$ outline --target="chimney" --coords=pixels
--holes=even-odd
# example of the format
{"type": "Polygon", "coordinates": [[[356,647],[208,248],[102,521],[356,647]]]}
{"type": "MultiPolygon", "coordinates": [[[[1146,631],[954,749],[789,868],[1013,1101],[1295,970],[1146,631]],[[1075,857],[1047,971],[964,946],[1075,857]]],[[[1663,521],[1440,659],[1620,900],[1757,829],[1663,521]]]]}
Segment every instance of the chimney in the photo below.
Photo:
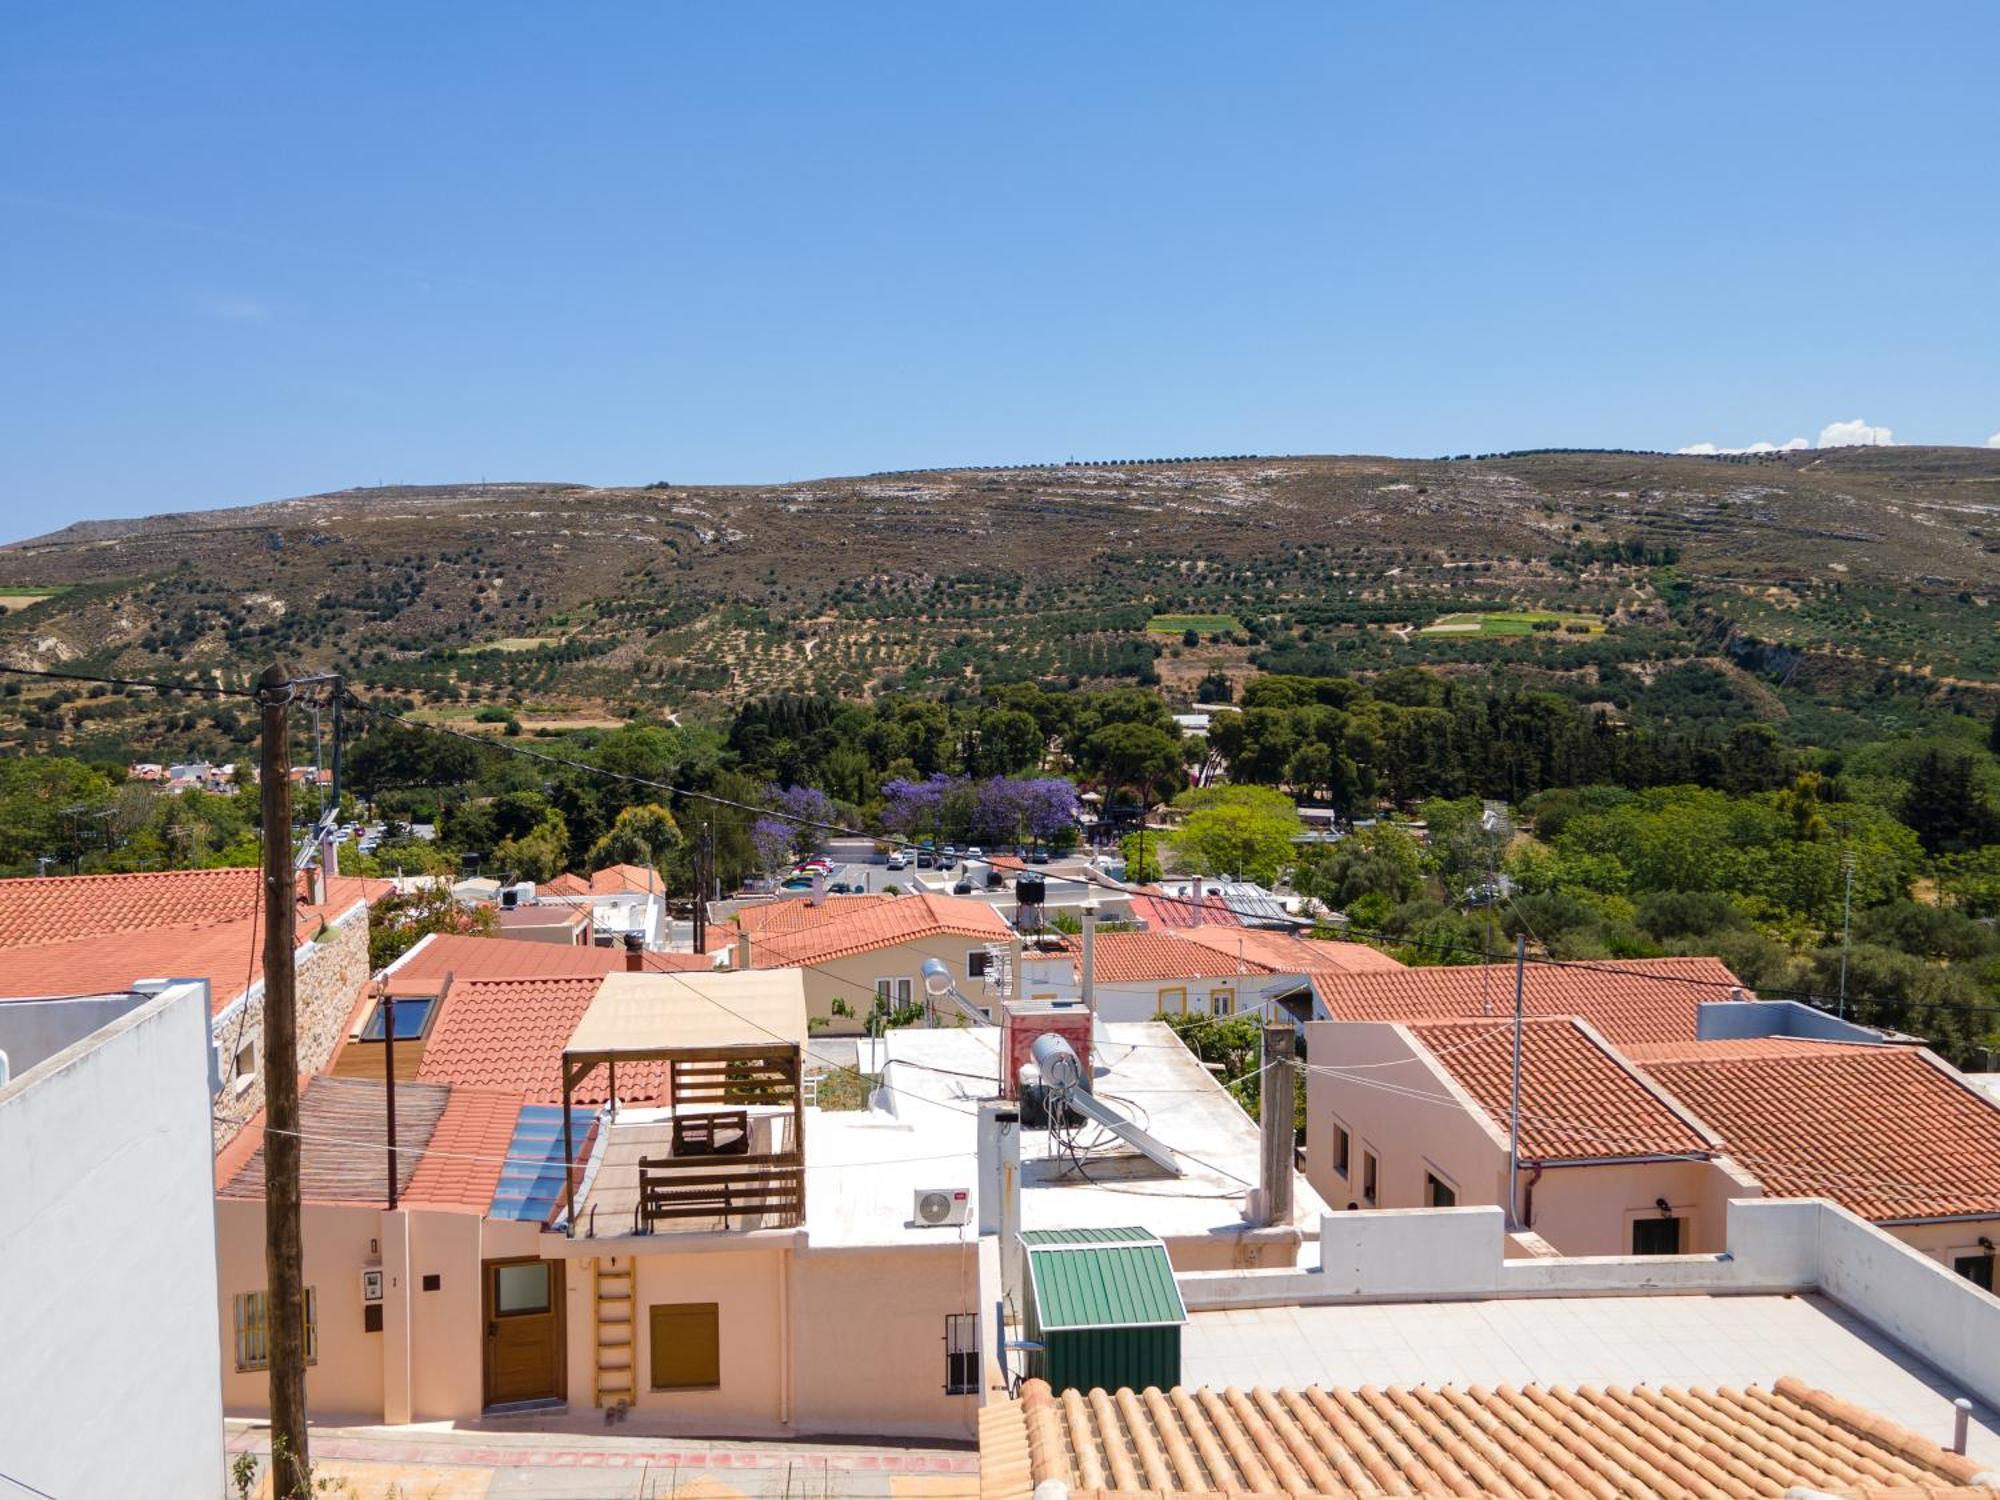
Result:
{"type": "Polygon", "coordinates": [[[811,887],[808,899],[810,905],[817,907],[824,904],[826,895],[826,877],[824,872],[816,868],[812,874],[811,887]]]}
{"type": "Polygon", "coordinates": [[[623,936],[625,967],[626,972],[641,972],[644,967],[643,936],[636,932],[628,932],[623,936]]]}
{"type": "Polygon", "coordinates": [[[1082,978],[1082,999],[1094,1022],[1096,1013],[1095,994],[1095,964],[1096,928],[1098,909],[1094,901],[1083,905],[1081,916],[1082,978]]]}
{"type": "Polygon", "coordinates": [[[1196,923],[1206,922],[1203,879],[1197,875],[1193,877],[1190,889],[1191,905],[1193,916],[1192,920],[1196,923]]]}
{"type": "Polygon", "coordinates": [[[739,934],[736,945],[735,967],[740,970],[749,970],[752,966],[752,941],[750,935],[746,930],[739,934]]]}
{"type": "Polygon", "coordinates": [[[1247,1216],[1255,1226],[1290,1225],[1293,1214],[1293,1177],[1296,1142],[1294,1096],[1295,1092],[1294,1069],[1295,1032],[1289,1023],[1277,1023],[1263,1027],[1264,1061],[1260,1083],[1260,1186],[1247,1216]]]}
{"type": "Polygon", "coordinates": [[[319,858],[312,868],[309,891],[310,904],[321,906],[326,905],[330,898],[329,867],[336,857],[334,849],[329,842],[322,841],[319,851],[319,858]]]}

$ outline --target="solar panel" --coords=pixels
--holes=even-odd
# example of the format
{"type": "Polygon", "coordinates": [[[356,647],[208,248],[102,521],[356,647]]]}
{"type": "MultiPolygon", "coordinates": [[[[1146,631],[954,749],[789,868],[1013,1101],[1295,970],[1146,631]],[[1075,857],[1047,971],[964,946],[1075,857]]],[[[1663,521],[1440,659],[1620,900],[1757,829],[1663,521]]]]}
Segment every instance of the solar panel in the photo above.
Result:
{"type": "MultiPolygon", "coordinates": [[[[562,1199],[564,1180],[562,1107],[530,1104],[521,1108],[489,1213],[492,1218],[548,1222],[562,1199]]],[[[578,1107],[572,1111],[572,1137],[579,1161],[584,1158],[596,1110],[578,1107]]]]}

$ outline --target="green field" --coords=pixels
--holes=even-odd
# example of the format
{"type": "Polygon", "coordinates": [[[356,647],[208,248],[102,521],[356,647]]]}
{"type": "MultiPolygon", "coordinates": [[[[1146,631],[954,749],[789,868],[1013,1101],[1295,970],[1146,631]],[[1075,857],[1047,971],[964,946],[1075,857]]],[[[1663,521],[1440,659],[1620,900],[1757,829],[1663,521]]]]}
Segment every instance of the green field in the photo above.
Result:
{"type": "Polygon", "coordinates": [[[1225,614],[1160,614],[1152,616],[1146,628],[1151,633],[1179,635],[1190,629],[1204,635],[1240,633],[1244,628],[1236,616],[1225,614]]]}
{"type": "Polygon", "coordinates": [[[1603,633],[1603,623],[1597,617],[1539,611],[1499,611],[1482,613],[1457,613],[1443,616],[1418,632],[1424,635],[1451,636],[1512,636],[1533,634],[1537,624],[1553,624],[1560,633],[1572,624],[1586,626],[1592,634],[1603,633]]]}

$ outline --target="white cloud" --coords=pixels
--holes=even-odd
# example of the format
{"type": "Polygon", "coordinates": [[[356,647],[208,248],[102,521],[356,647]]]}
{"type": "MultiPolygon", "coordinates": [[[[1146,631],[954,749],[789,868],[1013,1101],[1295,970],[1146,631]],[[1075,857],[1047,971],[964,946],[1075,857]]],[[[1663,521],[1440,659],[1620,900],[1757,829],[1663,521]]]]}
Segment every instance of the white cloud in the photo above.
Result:
{"type": "Polygon", "coordinates": [[[1894,445],[1892,430],[1885,427],[1872,426],[1862,419],[1857,419],[1833,422],[1822,428],[1817,445],[1822,448],[1875,445],[1880,446],[1894,445]]]}
{"type": "Polygon", "coordinates": [[[1761,440],[1743,447],[1721,447],[1712,442],[1702,442],[1675,449],[1676,454],[1706,456],[1798,451],[1810,448],[1811,444],[1804,437],[1794,437],[1781,444],[1761,440]]]}
{"type": "Polygon", "coordinates": [[[1985,446],[1992,448],[2000,449],[2000,432],[1996,432],[1987,439],[1985,446]]]}

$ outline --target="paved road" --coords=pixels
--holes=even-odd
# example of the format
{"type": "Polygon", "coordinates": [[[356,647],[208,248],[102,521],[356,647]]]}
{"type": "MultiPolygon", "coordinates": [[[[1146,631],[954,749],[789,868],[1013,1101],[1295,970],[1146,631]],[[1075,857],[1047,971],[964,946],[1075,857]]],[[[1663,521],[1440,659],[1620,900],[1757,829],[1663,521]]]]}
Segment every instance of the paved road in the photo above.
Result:
{"type": "MultiPolygon", "coordinates": [[[[562,1500],[899,1500],[970,1500],[977,1495],[977,1455],[968,1449],[911,1447],[878,1441],[811,1443],[715,1441],[682,1437],[590,1433],[580,1413],[559,1431],[469,1430],[427,1426],[404,1428],[314,1428],[311,1440],[316,1475],[349,1485],[332,1492],[366,1500],[562,1500]]],[[[260,1425],[229,1423],[228,1454],[268,1455],[268,1431],[260,1425]]]]}

